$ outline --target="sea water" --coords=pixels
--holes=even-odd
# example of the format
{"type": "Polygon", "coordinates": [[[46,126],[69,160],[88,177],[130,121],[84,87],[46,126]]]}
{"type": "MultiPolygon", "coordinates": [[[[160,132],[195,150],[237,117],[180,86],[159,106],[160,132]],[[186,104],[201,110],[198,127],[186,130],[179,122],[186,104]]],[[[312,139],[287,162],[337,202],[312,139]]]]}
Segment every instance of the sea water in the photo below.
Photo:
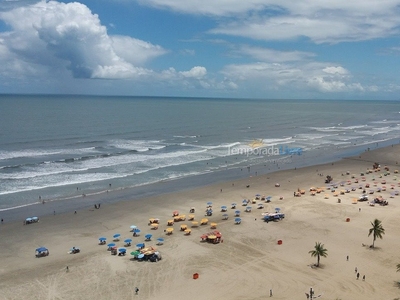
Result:
{"type": "MultiPolygon", "coordinates": [[[[400,142],[400,103],[395,101],[277,100],[183,98],[120,97],[53,95],[0,95],[0,211],[37,204],[43,201],[67,201],[78,197],[130,187],[142,187],[152,183],[173,180],[179,184],[179,180],[207,173],[221,180],[236,172],[257,165],[265,166],[264,172],[280,169],[325,162],[372,148],[400,142]]],[[[206,181],[198,181],[199,185],[206,181]]]]}

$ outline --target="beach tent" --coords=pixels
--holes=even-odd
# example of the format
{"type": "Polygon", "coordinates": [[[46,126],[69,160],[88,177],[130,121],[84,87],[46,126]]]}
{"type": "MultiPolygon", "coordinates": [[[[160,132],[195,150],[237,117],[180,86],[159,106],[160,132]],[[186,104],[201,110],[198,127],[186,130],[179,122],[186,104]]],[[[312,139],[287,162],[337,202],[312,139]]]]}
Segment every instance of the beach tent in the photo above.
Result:
{"type": "Polygon", "coordinates": [[[241,218],[235,218],[235,224],[240,224],[241,222],[241,218]]]}
{"type": "Polygon", "coordinates": [[[152,234],[146,234],[145,237],[146,241],[150,241],[152,237],[152,234]]]}
{"type": "Polygon", "coordinates": [[[125,239],[124,242],[127,246],[130,246],[132,242],[132,239],[125,239]]]}
{"type": "Polygon", "coordinates": [[[118,241],[121,235],[122,234],[116,233],[118,234],[114,234],[113,237],[114,241],[118,241]]]}
{"type": "Polygon", "coordinates": [[[162,245],[164,242],[164,238],[157,238],[157,245],[162,245]]]}

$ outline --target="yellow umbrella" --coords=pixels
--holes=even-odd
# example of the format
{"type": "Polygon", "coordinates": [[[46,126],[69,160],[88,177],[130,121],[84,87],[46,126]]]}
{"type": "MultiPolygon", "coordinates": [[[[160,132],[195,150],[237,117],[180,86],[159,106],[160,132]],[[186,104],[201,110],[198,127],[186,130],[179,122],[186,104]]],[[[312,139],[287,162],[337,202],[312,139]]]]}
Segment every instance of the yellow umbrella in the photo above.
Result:
{"type": "Polygon", "coordinates": [[[195,217],[195,215],[191,214],[188,216],[189,221],[194,219],[195,217]]]}
{"type": "Polygon", "coordinates": [[[189,235],[191,233],[191,229],[187,229],[184,231],[186,235],[189,235]]]}
{"type": "Polygon", "coordinates": [[[180,227],[181,230],[183,231],[187,229],[187,225],[186,224],[182,224],[180,227]]]}
{"type": "Polygon", "coordinates": [[[211,228],[214,229],[217,227],[217,223],[211,223],[211,228]]]}
{"type": "Polygon", "coordinates": [[[211,239],[215,239],[218,238],[214,235],[210,235],[206,238],[211,239]]]}
{"type": "Polygon", "coordinates": [[[158,227],[159,225],[155,223],[153,223],[151,224],[152,228],[157,229],[158,229],[158,227]]]}
{"type": "Polygon", "coordinates": [[[167,223],[168,226],[172,226],[174,224],[174,220],[168,220],[167,223]]]}
{"type": "Polygon", "coordinates": [[[195,221],[192,222],[192,227],[197,227],[199,224],[199,222],[195,221]]]}
{"type": "Polygon", "coordinates": [[[203,218],[201,221],[201,225],[204,225],[208,223],[208,219],[207,218],[203,218]]]}
{"type": "Polygon", "coordinates": [[[149,221],[150,223],[154,223],[155,219],[156,218],[150,218],[149,221]]]}
{"type": "Polygon", "coordinates": [[[167,228],[166,231],[167,234],[172,234],[172,233],[174,229],[172,228],[167,228]]]}

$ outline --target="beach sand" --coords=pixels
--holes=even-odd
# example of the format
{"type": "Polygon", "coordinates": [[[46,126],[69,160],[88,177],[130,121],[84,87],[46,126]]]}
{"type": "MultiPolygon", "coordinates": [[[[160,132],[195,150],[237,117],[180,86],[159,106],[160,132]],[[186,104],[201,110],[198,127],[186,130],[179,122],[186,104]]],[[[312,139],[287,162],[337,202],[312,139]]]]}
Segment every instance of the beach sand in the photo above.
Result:
{"type": "Polygon", "coordinates": [[[5,223],[0,226],[0,299],[218,299],[266,299],[273,292],[273,299],[305,299],[311,287],[321,299],[394,299],[400,296],[400,289],[396,284],[400,279],[400,273],[396,273],[396,266],[400,261],[399,253],[400,243],[400,196],[389,197],[391,192],[400,188],[394,174],[400,147],[394,146],[363,153],[359,156],[328,164],[284,171],[172,193],[135,201],[122,201],[116,204],[102,205],[100,209],[88,209],[41,218],[40,223],[25,225],[20,222],[5,223]],[[352,203],[352,199],[361,195],[361,189],[336,197],[328,190],[314,196],[310,196],[309,187],[325,187],[325,175],[333,175],[333,182],[352,181],[351,185],[339,186],[337,190],[358,186],[350,174],[355,174],[362,184],[369,182],[374,189],[383,185],[381,181],[386,180],[387,191],[377,192],[369,197],[380,194],[390,202],[388,206],[369,206],[367,202],[352,203]],[[179,229],[181,224],[191,225],[191,221],[175,222],[173,235],[167,236],[164,231],[174,209],[188,216],[190,207],[196,207],[195,217],[197,221],[204,217],[206,205],[210,200],[213,204],[214,214],[209,218],[209,224],[192,229],[192,234],[187,236],[179,229]],[[129,254],[148,232],[153,234],[153,241],[145,244],[154,246],[161,252],[162,260],[156,263],[132,260],[129,254]],[[105,245],[98,245],[98,238],[104,235],[109,243],[115,233],[121,233],[121,241],[116,244],[122,247],[124,238],[132,238],[133,242],[126,256],[112,256],[105,245]],[[387,233],[375,242],[375,249],[370,248],[372,237],[368,237],[368,231],[374,218],[380,219],[387,233]],[[218,223],[217,228],[222,234],[223,242],[218,244],[203,243],[199,236],[210,231],[210,222],[218,223]],[[328,251],[328,257],[322,257],[320,268],[313,267],[317,260],[309,254],[317,241],[323,243],[328,251]],[[242,199],[253,199],[256,194],[272,196],[271,202],[257,201],[251,212],[243,212],[242,199]],[[267,223],[262,221],[261,212],[273,212],[278,206],[285,215],[285,220],[267,223]],[[366,181],[361,181],[360,173],[372,168],[375,161],[390,168],[391,175],[379,177],[384,171],[365,174],[366,181]],[[235,226],[231,202],[236,202],[241,212],[242,223],[235,226]],[[47,257],[35,258],[35,248],[45,245],[51,253],[47,257]],[[149,218],[160,218],[159,230],[151,230],[148,224],[149,218]],[[133,223],[141,229],[141,236],[133,237],[129,228],[133,223]],[[228,206],[229,220],[222,220],[221,204],[228,206]],[[72,245],[83,250],[77,254],[67,254],[72,245]],[[307,191],[300,197],[293,197],[298,188],[307,191]],[[165,239],[164,245],[156,246],[158,236],[165,239]],[[265,209],[257,209],[257,203],[264,203],[265,209]],[[199,279],[193,279],[194,272],[199,274],[199,279]],[[355,267],[361,275],[356,279],[355,267]],[[140,291],[135,295],[136,286],[140,291]]]}

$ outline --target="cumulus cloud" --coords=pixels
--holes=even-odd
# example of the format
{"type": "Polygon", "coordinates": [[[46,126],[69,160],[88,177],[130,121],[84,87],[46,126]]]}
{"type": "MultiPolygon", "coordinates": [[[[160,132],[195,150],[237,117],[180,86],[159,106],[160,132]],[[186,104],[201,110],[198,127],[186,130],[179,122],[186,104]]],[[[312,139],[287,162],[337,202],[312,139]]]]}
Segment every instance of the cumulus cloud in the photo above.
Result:
{"type": "MultiPolygon", "coordinates": [[[[63,3],[52,1],[42,1],[32,5],[14,8],[0,13],[0,18],[13,29],[8,32],[0,33],[0,44],[3,49],[0,53],[0,61],[6,62],[19,60],[23,69],[28,69],[37,66],[70,70],[75,78],[130,78],[152,73],[142,67],[148,60],[167,53],[162,47],[129,37],[108,35],[106,27],[101,25],[99,17],[91,12],[87,6],[76,2],[70,3],[63,3]]],[[[10,72],[13,67],[12,63],[7,63],[10,72]]],[[[14,68],[14,72],[18,72],[18,68],[14,68]]]]}
{"type": "Polygon", "coordinates": [[[272,49],[259,47],[254,47],[247,45],[242,45],[238,50],[234,50],[233,53],[238,53],[243,55],[247,55],[257,60],[275,62],[280,62],[297,61],[311,58],[315,56],[314,53],[298,51],[280,51],[272,49]]]}
{"type": "Polygon", "coordinates": [[[333,65],[315,62],[300,62],[296,64],[284,63],[279,63],[260,62],[256,63],[235,65],[229,65],[224,68],[222,72],[224,75],[240,82],[262,85],[268,90],[274,90],[280,87],[285,87],[302,91],[309,89],[318,90],[322,92],[338,92],[363,91],[366,89],[361,84],[352,82],[352,77],[346,69],[340,66],[333,65]]]}
{"type": "Polygon", "coordinates": [[[207,71],[205,67],[197,66],[195,68],[194,66],[191,70],[187,71],[180,72],[184,77],[191,78],[196,78],[198,79],[204,77],[207,73],[207,71]]]}

